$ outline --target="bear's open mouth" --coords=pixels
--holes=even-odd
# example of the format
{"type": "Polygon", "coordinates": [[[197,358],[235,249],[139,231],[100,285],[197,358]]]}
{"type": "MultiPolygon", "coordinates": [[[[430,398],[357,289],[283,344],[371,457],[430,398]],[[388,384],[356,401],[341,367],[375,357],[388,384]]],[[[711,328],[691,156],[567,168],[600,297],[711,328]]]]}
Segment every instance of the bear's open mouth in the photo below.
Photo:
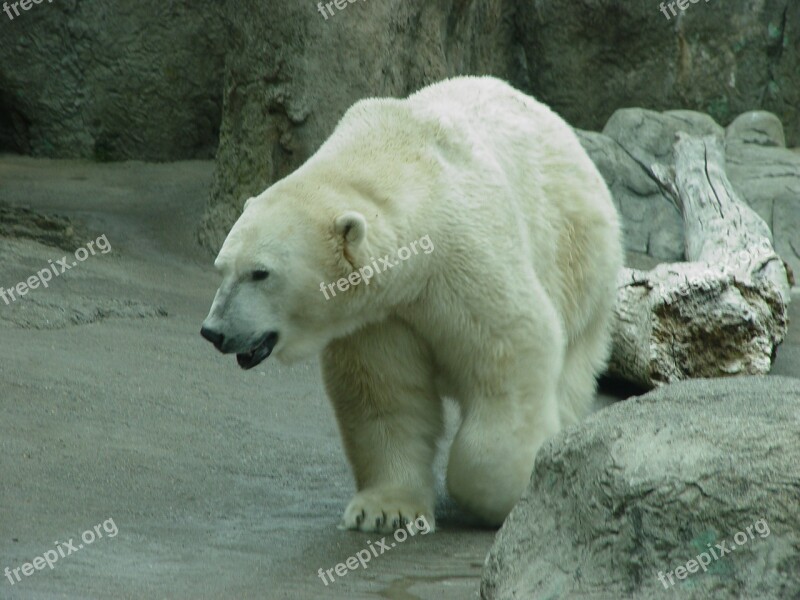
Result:
{"type": "Polygon", "coordinates": [[[251,369],[259,364],[269,356],[277,343],[278,337],[277,332],[271,332],[264,335],[256,346],[248,352],[244,353],[237,353],[236,358],[240,367],[245,370],[251,369]]]}

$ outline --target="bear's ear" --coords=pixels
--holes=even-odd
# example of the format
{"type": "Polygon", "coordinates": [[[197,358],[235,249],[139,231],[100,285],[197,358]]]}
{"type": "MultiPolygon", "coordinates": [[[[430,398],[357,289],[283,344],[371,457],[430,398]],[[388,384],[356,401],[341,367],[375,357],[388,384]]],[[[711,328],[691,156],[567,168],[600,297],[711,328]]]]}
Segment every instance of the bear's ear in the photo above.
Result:
{"type": "Polygon", "coordinates": [[[364,216],[360,213],[353,211],[348,211],[338,216],[335,220],[334,226],[336,234],[341,237],[345,245],[351,249],[355,249],[362,243],[366,236],[367,230],[367,224],[364,216]]]}

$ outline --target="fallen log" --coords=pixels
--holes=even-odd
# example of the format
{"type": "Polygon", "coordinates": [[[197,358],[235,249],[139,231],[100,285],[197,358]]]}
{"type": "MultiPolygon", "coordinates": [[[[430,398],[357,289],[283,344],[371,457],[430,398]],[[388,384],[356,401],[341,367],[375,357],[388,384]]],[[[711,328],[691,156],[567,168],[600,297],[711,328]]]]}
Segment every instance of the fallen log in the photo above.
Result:
{"type": "Polygon", "coordinates": [[[784,263],[773,249],[770,228],[736,193],[726,175],[722,140],[714,136],[699,138],[679,133],[674,149],[675,166],[651,165],[650,174],[665,190],[684,218],[686,262],[659,265],[650,271],[623,269],[618,278],[618,295],[609,374],[650,388],[683,379],[769,373],[777,347],[786,336],[790,287],[784,263]]]}

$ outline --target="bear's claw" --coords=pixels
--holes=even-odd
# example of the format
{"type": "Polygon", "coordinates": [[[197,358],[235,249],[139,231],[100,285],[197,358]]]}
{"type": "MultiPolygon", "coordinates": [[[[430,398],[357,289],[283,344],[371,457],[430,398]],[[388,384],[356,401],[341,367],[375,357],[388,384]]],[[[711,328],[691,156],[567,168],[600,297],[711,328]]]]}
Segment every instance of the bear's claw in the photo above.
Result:
{"type": "Polygon", "coordinates": [[[366,532],[389,533],[401,528],[415,527],[416,530],[428,532],[434,529],[434,519],[433,510],[424,503],[414,494],[407,491],[393,492],[372,489],[360,492],[354,497],[345,511],[341,527],[366,532]]]}

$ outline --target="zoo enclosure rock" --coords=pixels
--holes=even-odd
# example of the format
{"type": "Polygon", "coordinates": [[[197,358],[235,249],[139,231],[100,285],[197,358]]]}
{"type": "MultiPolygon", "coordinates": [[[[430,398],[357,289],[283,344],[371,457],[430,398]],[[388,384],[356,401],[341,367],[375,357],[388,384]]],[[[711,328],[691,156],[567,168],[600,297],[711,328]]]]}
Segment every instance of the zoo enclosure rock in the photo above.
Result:
{"type": "Polygon", "coordinates": [[[673,159],[673,145],[676,133],[682,131],[696,136],[719,135],[725,139],[726,173],[739,195],[766,223],[772,232],[775,249],[797,274],[800,269],[800,155],[783,147],[784,133],[776,115],[759,110],[739,115],[726,130],[707,115],[691,111],[668,111],[661,113],[638,108],[615,111],[601,133],[578,130],[580,141],[605,178],[623,219],[626,248],[630,251],[645,253],[661,261],[680,261],[684,259],[684,224],[681,216],[650,172],[653,163],[670,164],[673,159]]]}
{"type": "Polygon", "coordinates": [[[657,573],[671,571],[721,541],[738,547],[683,581],[675,579],[680,598],[792,598],[800,595],[800,502],[800,380],[777,376],[683,381],[619,403],[562,432],[540,450],[529,488],[504,524],[485,563],[481,596],[487,600],[541,597],[598,598],[656,598],[665,592],[657,573]],[[739,545],[733,541],[734,535],[763,518],[771,531],[739,545]]]}
{"type": "Polygon", "coordinates": [[[758,108],[775,113],[787,128],[788,146],[800,146],[800,4],[794,0],[729,0],[693,3],[669,21],[659,10],[659,2],[633,2],[629,0],[587,0],[577,3],[554,0],[519,1],[518,30],[522,40],[530,78],[527,88],[553,107],[575,127],[599,130],[617,108],[639,106],[658,111],[679,108],[707,113],[726,127],[737,114],[758,108]]]}
{"type": "Polygon", "coordinates": [[[302,164],[328,137],[346,110],[361,98],[379,96],[402,97],[443,78],[468,73],[493,74],[513,80],[515,71],[521,68],[514,52],[513,28],[507,0],[487,0],[480,2],[436,3],[419,0],[396,2],[357,2],[325,19],[309,4],[243,0],[231,14],[232,46],[226,67],[225,104],[216,169],[216,179],[200,233],[201,243],[216,252],[247,198],[258,193],[302,164]]]}
{"type": "Polygon", "coordinates": [[[148,0],[121,2],[106,0],[61,0],[33,5],[11,21],[0,11],[0,151],[61,158],[87,158],[101,161],[135,159],[159,161],[212,157],[216,149],[222,109],[223,60],[227,45],[222,3],[211,0],[174,1],[148,0]]]}

